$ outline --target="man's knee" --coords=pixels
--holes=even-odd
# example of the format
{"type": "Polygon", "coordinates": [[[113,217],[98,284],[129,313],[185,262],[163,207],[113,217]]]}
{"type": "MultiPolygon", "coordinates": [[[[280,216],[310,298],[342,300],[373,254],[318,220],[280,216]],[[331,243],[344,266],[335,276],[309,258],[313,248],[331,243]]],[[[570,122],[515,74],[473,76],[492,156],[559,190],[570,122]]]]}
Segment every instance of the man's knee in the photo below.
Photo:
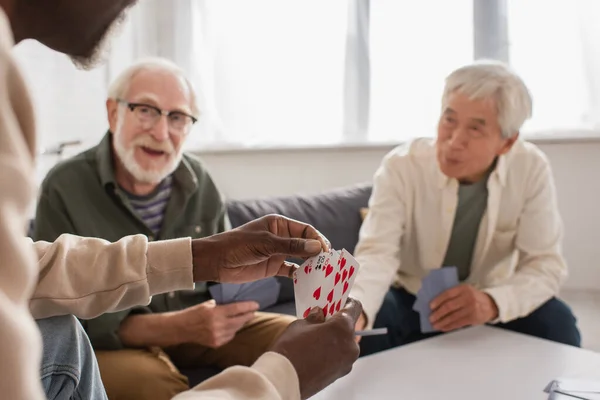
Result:
{"type": "Polygon", "coordinates": [[[393,291],[395,289],[390,289],[386,294],[383,301],[381,306],[376,316],[374,323],[374,328],[381,327],[388,327],[400,324],[399,323],[400,314],[400,306],[393,291]]]}
{"type": "Polygon", "coordinates": [[[148,399],[157,400],[170,399],[177,394],[189,389],[187,378],[181,374],[162,351],[127,349],[114,351],[97,351],[96,353],[101,374],[109,399],[113,400],[136,399],[144,400],[148,399]]]}
{"type": "Polygon", "coordinates": [[[236,335],[239,336],[244,335],[247,333],[253,342],[261,344],[265,352],[276,341],[292,322],[294,322],[297,318],[293,316],[282,314],[263,312],[258,312],[253,320],[236,335]]]}
{"type": "Polygon", "coordinates": [[[402,313],[401,309],[403,305],[399,304],[399,300],[394,292],[395,289],[390,289],[386,294],[379,310],[373,323],[373,328],[388,328],[388,333],[384,335],[370,336],[362,338],[360,344],[361,356],[364,356],[376,353],[398,346],[400,342],[397,337],[400,333],[399,325],[401,325],[402,313]]]}
{"type": "Polygon", "coordinates": [[[579,330],[577,326],[577,320],[571,309],[562,301],[556,298],[552,298],[533,313],[540,313],[537,319],[543,327],[547,335],[546,339],[578,347],[581,347],[581,338],[579,330]]]}
{"type": "Polygon", "coordinates": [[[514,322],[518,329],[515,329],[541,338],[577,347],[581,347],[581,338],[576,318],[570,308],[563,302],[555,298],[552,298],[530,314],[530,315],[514,322]]]}

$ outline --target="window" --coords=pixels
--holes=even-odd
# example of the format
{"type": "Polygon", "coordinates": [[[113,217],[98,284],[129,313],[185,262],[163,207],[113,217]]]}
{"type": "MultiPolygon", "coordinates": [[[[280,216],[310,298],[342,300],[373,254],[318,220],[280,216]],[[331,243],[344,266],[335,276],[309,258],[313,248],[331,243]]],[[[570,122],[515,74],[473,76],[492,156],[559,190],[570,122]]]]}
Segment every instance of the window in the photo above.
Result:
{"type": "Polygon", "coordinates": [[[600,18],[600,6],[597,1],[573,0],[512,0],[508,4],[509,62],[520,75],[530,90],[533,100],[533,118],[524,126],[524,133],[533,134],[550,131],[578,130],[588,128],[600,128],[598,110],[594,110],[594,96],[600,97],[599,86],[593,84],[600,74],[598,55],[600,51],[600,31],[596,26],[600,18]]]}
{"type": "Polygon", "coordinates": [[[197,90],[202,91],[202,86],[211,85],[207,92],[212,93],[213,108],[218,114],[210,116],[217,124],[209,128],[216,130],[212,136],[197,129],[192,140],[198,144],[212,139],[220,142],[249,145],[311,145],[317,143],[337,143],[341,140],[344,66],[347,14],[347,0],[252,0],[215,0],[201,2],[197,9],[200,45],[209,50],[198,53],[197,65],[203,65],[202,70],[209,71],[212,79],[203,79],[197,90]],[[205,61],[208,56],[210,65],[205,61]]]}
{"type": "Polygon", "coordinates": [[[431,136],[435,134],[445,76],[454,69],[473,60],[473,0],[434,1],[430,0],[415,1],[373,0],[371,4],[370,27],[371,86],[370,125],[367,137],[369,141],[401,141],[417,136],[431,136]]]}
{"type": "Polygon", "coordinates": [[[149,55],[168,57],[183,67],[195,84],[203,114],[186,144],[188,148],[335,145],[340,143],[399,142],[417,136],[434,136],[445,76],[454,69],[481,57],[495,57],[509,62],[529,86],[534,102],[534,115],[524,128],[525,136],[558,131],[562,136],[586,129],[600,129],[600,8],[599,0],[284,0],[180,0],[173,2],[150,0],[138,3],[114,46],[108,65],[90,72],[77,71],[67,58],[33,42],[20,44],[15,51],[25,70],[36,103],[42,147],[74,139],[94,144],[107,128],[104,110],[107,83],[136,58],[149,55]]]}

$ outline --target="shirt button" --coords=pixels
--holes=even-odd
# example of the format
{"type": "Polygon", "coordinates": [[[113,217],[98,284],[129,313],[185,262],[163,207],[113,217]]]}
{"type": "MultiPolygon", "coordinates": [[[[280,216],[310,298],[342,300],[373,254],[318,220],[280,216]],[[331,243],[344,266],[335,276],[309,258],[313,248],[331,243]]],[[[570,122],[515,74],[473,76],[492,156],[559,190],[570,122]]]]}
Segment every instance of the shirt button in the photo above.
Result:
{"type": "Polygon", "coordinates": [[[202,230],[200,226],[196,226],[194,230],[195,230],[195,233],[200,233],[201,231],[202,230]]]}
{"type": "Polygon", "coordinates": [[[173,299],[175,297],[175,293],[173,292],[169,292],[168,295],[169,298],[173,299]]]}

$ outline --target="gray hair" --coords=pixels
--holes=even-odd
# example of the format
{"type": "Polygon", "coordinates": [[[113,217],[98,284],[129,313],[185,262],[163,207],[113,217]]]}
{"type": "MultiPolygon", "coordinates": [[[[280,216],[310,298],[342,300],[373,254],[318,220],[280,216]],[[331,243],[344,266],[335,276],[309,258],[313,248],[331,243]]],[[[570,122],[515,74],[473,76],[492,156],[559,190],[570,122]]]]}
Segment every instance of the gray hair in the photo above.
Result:
{"type": "Polygon", "coordinates": [[[191,102],[190,106],[193,116],[198,117],[200,114],[197,97],[192,84],[181,68],[171,61],[167,59],[156,57],[151,57],[138,60],[123,71],[118,76],[110,85],[108,89],[108,97],[114,100],[119,99],[124,97],[129,89],[129,86],[132,80],[139,72],[149,70],[171,72],[174,76],[184,80],[189,89],[191,102]]]}
{"type": "Polygon", "coordinates": [[[503,138],[510,138],[517,134],[526,120],[532,116],[532,100],[529,92],[522,79],[505,64],[497,61],[487,60],[479,60],[472,64],[464,66],[454,71],[446,78],[442,101],[445,106],[449,94],[458,91],[472,99],[484,100],[491,99],[495,102],[498,115],[498,120],[503,138]]]}

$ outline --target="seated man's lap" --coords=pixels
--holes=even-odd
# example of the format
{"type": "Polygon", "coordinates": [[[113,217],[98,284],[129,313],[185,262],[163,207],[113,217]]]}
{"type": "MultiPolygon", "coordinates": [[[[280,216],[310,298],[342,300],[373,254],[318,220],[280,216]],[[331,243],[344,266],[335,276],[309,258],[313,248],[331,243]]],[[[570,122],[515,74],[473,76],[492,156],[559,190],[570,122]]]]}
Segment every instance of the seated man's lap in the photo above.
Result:
{"type": "Polygon", "coordinates": [[[216,366],[223,369],[234,365],[250,366],[264,353],[265,353],[283,332],[297,317],[272,313],[257,312],[255,317],[242,328],[229,343],[215,349],[195,344],[186,344],[165,349],[177,367],[187,369],[202,366],[216,366]]]}
{"type": "Polygon", "coordinates": [[[419,313],[413,310],[413,306],[415,301],[415,296],[411,294],[402,288],[392,288],[386,293],[383,302],[374,322],[373,328],[388,328],[388,335],[369,336],[362,338],[360,343],[361,351],[361,356],[367,355],[392,348],[437,335],[438,334],[423,334],[420,330],[420,324],[419,313]]]}
{"type": "MultiPolygon", "coordinates": [[[[361,357],[441,334],[441,333],[424,334],[420,332],[420,326],[419,313],[412,309],[416,297],[402,288],[390,288],[385,297],[374,323],[374,328],[388,327],[388,334],[361,338],[361,357]]],[[[565,303],[554,297],[527,316],[510,322],[493,325],[502,328],[557,342],[580,347],[581,339],[576,323],[576,319],[571,310],[565,303]]]]}
{"type": "Polygon", "coordinates": [[[552,298],[525,317],[514,320],[507,323],[500,323],[495,326],[557,342],[580,347],[581,345],[581,338],[576,319],[570,308],[563,302],[556,298],[552,298]]]}
{"type": "Polygon", "coordinates": [[[188,380],[178,369],[193,369],[214,366],[223,369],[233,365],[250,365],[267,350],[295,318],[291,316],[267,313],[257,313],[256,317],[240,330],[229,343],[215,349],[193,344],[188,344],[167,348],[163,350],[157,348],[147,349],[128,349],[113,351],[96,351],[98,361],[108,397],[113,400],[136,398],[141,400],[150,399],[157,400],[168,399],[189,388],[188,380]]]}
{"type": "Polygon", "coordinates": [[[167,400],[189,388],[188,381],[172,363],[164,352],[157,348],[150,349],[127,349],[111,351],[96,351],[100,371],[109,400],[145,399],[167,400]]]}

